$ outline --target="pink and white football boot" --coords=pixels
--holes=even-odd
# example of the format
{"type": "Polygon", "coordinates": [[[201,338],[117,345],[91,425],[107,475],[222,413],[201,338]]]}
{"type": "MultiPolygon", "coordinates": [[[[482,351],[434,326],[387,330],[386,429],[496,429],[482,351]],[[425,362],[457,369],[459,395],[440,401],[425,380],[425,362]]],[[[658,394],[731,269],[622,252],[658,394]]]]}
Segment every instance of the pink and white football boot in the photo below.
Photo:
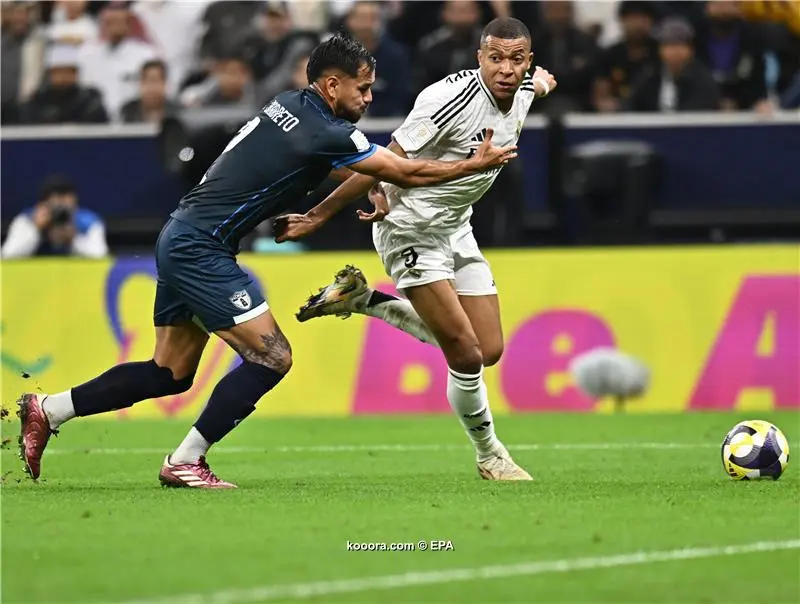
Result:
{"type": "Polygon", "coordinates": [[[45,394],[25,393],[18,400],[19,409],[17,413],[21,423],[21,432],[18,440],[20,448],[20,458],[24,463],[25,472],[29,474],[33,480],[37,480],[41,470],[41,459],[51,435],[59,433],[55,430],[51,430],[47,416],[43,409],[42,404],[46,398],[45,394]]]}
{"type": "Polygon", "coordinates": [[[159,476],[159,480],[162,485],[168,487],[222,489],[239,488],[234,484],[220,479],[211,470],[203,455],[196,463],[172,464],[168,454],[163,464],[159,476]]]}

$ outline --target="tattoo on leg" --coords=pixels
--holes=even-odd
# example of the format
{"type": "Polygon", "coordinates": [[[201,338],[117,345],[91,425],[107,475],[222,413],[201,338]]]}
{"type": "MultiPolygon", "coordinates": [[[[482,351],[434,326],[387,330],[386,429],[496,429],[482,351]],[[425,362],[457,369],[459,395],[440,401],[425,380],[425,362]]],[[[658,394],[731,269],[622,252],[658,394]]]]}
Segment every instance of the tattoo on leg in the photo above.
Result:
{"type": "Polygon", "coordinates": [[[263,347],[260,349],[254,349],[237,345],[235,342],[229,342],[232,348],[246,361],[266,366],[280,373],[284,373],[288,371],[287,360],[291,358],[292,351],[290,343],[277,325],[276,326],[274,332],[269,334],[261,334],[259,337],[263,347]]]}

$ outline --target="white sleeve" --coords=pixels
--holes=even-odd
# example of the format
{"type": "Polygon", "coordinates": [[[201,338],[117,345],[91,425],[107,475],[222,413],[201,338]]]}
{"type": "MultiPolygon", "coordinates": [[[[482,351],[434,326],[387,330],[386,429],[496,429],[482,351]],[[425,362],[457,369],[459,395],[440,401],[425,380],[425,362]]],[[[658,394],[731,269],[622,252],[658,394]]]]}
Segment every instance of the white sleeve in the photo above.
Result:
{"type": "MultiPolygon", "coordinates": [[[[457,121],[453,118],[469,103],[471,90],[468,82],[458,82],[462,85],[454,85],[444,81],[440,81],[423,90],[416,99],[414,107],[400,127],[392,133],[392,137],[406,153],[415,154],[419,152],[430,143],[442,139],[457,121]]],[[[473,78],[464,78],[469,82],[473,78]]]]}
{"type": "Polygon", "coordinates": [[[91,258],[102,258],[108,255],[108,249],[105,234],[104,226],[102,222],[97,222],[89,228],[85,234],[80,235],[76,235],[73,241],[73,252],[80,256],[91,258]]]}
{"type": "Polygon", "coordinates": [[[40,241],[40,235],[39,231],[31,219],[27,215],[21,214],[12,220],[6,239],[3,245],[1,254],[4,259],[27,257],[31,256],[36,250],[40,241]]]}

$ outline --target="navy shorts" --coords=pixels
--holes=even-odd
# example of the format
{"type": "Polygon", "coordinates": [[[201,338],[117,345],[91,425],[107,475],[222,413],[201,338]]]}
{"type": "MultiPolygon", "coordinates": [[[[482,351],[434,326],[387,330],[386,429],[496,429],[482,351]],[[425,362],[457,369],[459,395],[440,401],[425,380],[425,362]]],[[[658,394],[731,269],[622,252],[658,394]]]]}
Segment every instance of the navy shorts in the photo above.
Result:
{"type": "Polygon", "coordinates": [[[269,309],[259,285],[244,271],[240,268],[233,253],[210,235],[178,220],[170,219],[161,232],[156,245],[157,286],[154,307],[154,326],[169,326],[192,320],[199,323],[209,332],[226,329],[261,315],[269,309]]]}

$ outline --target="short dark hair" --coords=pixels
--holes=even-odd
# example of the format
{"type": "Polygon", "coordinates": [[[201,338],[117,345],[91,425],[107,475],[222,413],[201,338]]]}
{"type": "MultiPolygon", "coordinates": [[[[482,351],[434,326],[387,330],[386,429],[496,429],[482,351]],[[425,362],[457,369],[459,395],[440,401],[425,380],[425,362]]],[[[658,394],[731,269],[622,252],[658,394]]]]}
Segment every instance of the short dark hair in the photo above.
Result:
{"type": "Polygon", "coordinates": [[[524,38],[531,42],[531,35],[527,26],[521,21],[515,18],[509,17],[507,18],[497,18],[489,22],[483,30],[481,37],[481,45],[485,44],[486,40],[489,36],[501,39],[513,39],[524,38]]]}
{"type": "Polygon", "coordinates": [[[168,69],[166,64],[163,60],[159,59],[152,59],[145,62],[142,66],[140,72],[140,76],[143,77],[149,69],[156,68],[160,70],[162,74],[162,76],[166,81],[168,73],[168,69]]]}
{"type": "Polygon", "coordinates": [[[617,16],[621,19],[630,15],[645,15],[650,17],[655,20],[658,15],[658,11],[657,6],[653,2],[645,0],[623,0],[618,4],[617,11],[617,16]]]}
{"type": "Polygon", "coordinates": [[[354,78],[358,76],[358,72],[365,64],[371,72],[375,70],[376,62],[374,58],[366,48],[357,40],[344,31],[339,31],[332,37],[314,48],[309,58],[307,69],[307,78],[310,84],[318,79],[329,69],[337,69],[354,78]]]}
{"type": "Polygon", "coordinates": [[[77,191],[75,186],[71,180],[65,175],[61,174],[52,174],[46,178],[39,188],[39,201],[45,201],[54,195],[69,195],[67,194],[77,195],[77,191]]]}
{"type": "Polygon", "coordinates": [[[214,57],[215,63],[230,62],[237,62],[243,65],[248,69],[252,67],[244,47],[240,46],[228,46],[220,50],[214,57]]]}

